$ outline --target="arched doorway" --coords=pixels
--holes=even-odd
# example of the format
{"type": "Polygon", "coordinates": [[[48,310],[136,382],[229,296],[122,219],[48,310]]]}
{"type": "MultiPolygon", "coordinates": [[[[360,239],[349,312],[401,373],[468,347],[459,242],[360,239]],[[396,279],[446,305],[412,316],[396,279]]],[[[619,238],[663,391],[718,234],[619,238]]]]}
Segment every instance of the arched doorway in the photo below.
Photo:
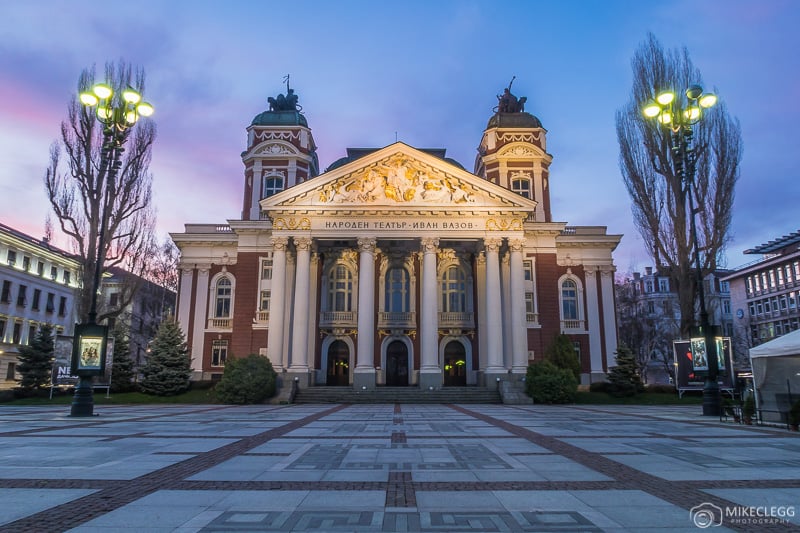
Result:
{"type": "Polygon", "coordinates": [[[466,386],[467,382],[466,354],[465,349],[462,343],[457,341],[450,341],[445,347],[443,361],[443,386],[466,386]]]}
{"type": "Polygon", "coordinates": [[[390,342],[386,349],[386,386],[406,386],[409,384],[408,349],[405,343],[398,340],[390,342]]]}
{"type": "Polygon", "coordinates": [[[335,340],[328,348],[326,385],[331,386],[349,386],[349,350],[347,344],[341,340],[335,340]]]}

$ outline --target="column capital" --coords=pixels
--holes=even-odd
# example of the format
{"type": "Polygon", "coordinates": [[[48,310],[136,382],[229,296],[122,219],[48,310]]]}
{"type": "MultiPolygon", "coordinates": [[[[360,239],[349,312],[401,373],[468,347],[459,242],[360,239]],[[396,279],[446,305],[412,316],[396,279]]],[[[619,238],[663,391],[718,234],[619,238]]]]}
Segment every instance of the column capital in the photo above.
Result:
{"type": "Polygon", "coordinates": [[[302,237],[293,237],[294,244],[297,250],[307,251],[311,249],[312,242],[312,238],[304,236],[302,237]]]}
{"type": "Polygon", "coordinates": [[[272,244],[273,250],[278,251],[285,251],[289,241],[288,237],[279,237],[272,237],[272,244]]]}
{"type": "Polygon", "coordinates": [[[597,274],[597,272],[596,267],[592,266],[584,266],[584,272],[587,279],[595,279],[597,274]]]}
{"type": "Polygon", "coordinates": [[[436,237],[425,237],[420,240],[421,244],[422,251],[426,253],[436,253],[439,243],[439,239],[436,237]]]}
{"type": "Polygon", "coordinates": [[[358,247],[360,252],[365,253],[374,253],[376,248],[377,239],[373,237],[362,237],[357,240],[358,247]]]}
{"type": "Polygon", "coordinates": [[[498,237],[493,237],[484,239],[484,244],[487,252],[498,252],[502,243],[502,238],[498,237]]]}
{"type": "Polygon", "coordinates": [[[511,252],[522,252],[526,241],[522,238],[513,238],[508,241],[511,252]]]}

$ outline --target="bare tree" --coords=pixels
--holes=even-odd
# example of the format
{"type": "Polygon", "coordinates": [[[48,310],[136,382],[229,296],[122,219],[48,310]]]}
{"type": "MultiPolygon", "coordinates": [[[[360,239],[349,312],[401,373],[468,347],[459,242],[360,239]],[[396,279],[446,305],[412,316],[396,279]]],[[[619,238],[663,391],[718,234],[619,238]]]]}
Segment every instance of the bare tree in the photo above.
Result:
{"type": "MultiPolygon", "coordinates": [[[[692,65],[687,48],[665,52],[653,34],[649,34],[632,59],[633,81],[631,97],[627,105],[616,113],[616,126],[620,152],[620,166],[624,181],[632,200],[632,209],[635,223],[657,268],[667,267],[678,291],[681,316],[680,332],[687,336],[694,322],[696,286],[696,272],[693,267],[694,250],[687,210],[687,194],[690,189],[674,169],[672,162],[670,134],[653,121],[644,119],[641,110],[647,100],[666,88],[681,91],[693,84],[702,84],[700,72],[692,65]]],[[[692,191],[697,215],[696,221],[703,277],[716,270],[728,240],[735,186],[738,179],[742,148],[741,132],[738,121],[729,115],[724,104],[720,103],[709,111],[706,117],[694,127],[696,169],[692,191]]]]}
{"type": "MultiPolygon", "coordinates": [[[[145,120],[123,133],[127,141],[116,172],[110,172],[112,164],[103,154],[103,127],[91,111],[79,103],[77,97],[68,105],[67,120],[62,122],[60,139],[51,146],[49,165],[44,180],[48,197],[61,229],[70,239],[74,250],[81,262],[82,293],[78,306],[79,316],[85,321],[89,311],[99,243],[103,242],[104,269],[119,267],[144,278],[151,257],[155,251],[154,228],[155,218],[151,204],[152,194],[152,176],[149,170],[152,146],[157,135],[153,121],[145,120]],[[104,237],[100,240],[100,230],[106,228],[104,237]]],[[[94,67],[81,72],[78,83],[78,92],[89,90],[98,81],[103,81],[114,87],[116,99],[128,85],[143,93],[145,78],[142,69],[134,69],[123,61],[106,64],[104,80],[96,80],[94,67]]],[[[116,307],[106,309],[97,317],[98,321],[116,316],[130,303],[136,290],[136,276],[130,276],[131,283],[122,290],[116,307]]]]}

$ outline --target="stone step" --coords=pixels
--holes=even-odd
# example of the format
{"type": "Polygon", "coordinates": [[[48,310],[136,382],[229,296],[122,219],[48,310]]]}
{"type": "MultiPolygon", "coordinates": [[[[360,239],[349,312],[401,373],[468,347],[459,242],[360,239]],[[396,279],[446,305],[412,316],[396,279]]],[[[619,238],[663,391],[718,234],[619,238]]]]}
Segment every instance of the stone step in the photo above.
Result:
{"type": "Polygon", "coordinates": [[[444,403],[501,403],[501,398],[498,391],[479,387],[449,387],[433,390],[425,390],[415,387],[381,387],[371,390],[358,390],[348,387],[315,386],[298,390],[294,403],[444,403]]]}

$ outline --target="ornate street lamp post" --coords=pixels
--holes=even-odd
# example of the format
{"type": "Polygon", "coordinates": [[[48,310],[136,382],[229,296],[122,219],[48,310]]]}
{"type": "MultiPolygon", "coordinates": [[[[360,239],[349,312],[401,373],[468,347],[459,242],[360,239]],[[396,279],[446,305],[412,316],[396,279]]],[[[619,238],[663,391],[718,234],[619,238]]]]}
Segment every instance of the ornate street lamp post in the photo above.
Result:
{"type": "Polygon", "coordinates": [[[108,327],[97,324],[97,295],[99,290],[105,256],[106,236],[111,208],[116,195],[116,176],[122,165],[121,158],[130,130],[141,117],[149,117],[155,111],[150,104],[143,101],[140,93],[129,87],[116,96],[110,85],[101,83],[93,86],[91,90],[79,93],[80,102],[88,109],[93,109],[97,120],[103,125],[103,141],[99,167],[94,190],[88,192],[96,198],[103,192],[99,211],[100,221],[97,237],[97,254],[87,323],[76,324],[75,328],[71,368],[72,374],[80,377],[71,406],[71,416],[92,416],[94,408],[92,378],[105,372],[108,327]]]}
{"type": "Polygon", "coordinates": [[[716,104],[718,98],[712,93],[704,93],[702,87],[693,84],[685,91],[686,102],[677,102],[675,93],[671,91],[664,91],[648,102],[642,110],[645,117],[652,119],[669,131],[670,135],[673,166],[685,189],[690,221],[690,232],[694,251],[697,291],[699,303],[699,325],[696,334],[703,339],[702,343],[692,341],[693,358],[697,361],[703,357],[708,368],[703,391],[703,416],[718,416],[720,412],[720,394],[718,382],[719,369],[716,338],[710,324],[705,299],[704,282],[701,267],[700,251],[698,242],[694,196],[696,192],[695,175],[697,155],[693,146],[693,127],[703,119],[705,111],[716,104]]]}

